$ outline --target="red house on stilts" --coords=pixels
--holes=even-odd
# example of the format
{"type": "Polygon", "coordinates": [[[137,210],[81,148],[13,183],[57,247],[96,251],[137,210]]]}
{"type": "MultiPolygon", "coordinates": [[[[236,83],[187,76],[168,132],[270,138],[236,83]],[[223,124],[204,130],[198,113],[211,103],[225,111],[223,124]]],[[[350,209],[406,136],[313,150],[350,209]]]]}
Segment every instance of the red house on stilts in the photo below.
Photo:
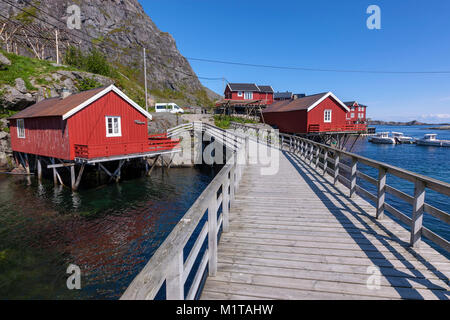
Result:
{"type": "Polygon", "coordinates": [[[280,131],[290,133],[313,133],[365,131],[367,129],[365,124],[359,124],[351,123],[346,119],[347,114],[350,110],[348,106],[342,102],[331,92],[327,92],[284,101],[277,101],[263,111],[263,116],[265,123],[277,127],[280,131]]]}
{"type": "MultiPolygon", "coordinates": [[[[115,86],[98,88],[72,95],[63,93],[62,97],[43,100],[10,117],[11,145],[17,160],[22,162],[25,167],[29,167],[29,159],[32,154],[39,163],[43,159],[51,162],[48,168],[54,168],[59,166],[71,166],[98,163],[120,160],[119,172],[124,160],[140,157],[144,158],[172,150],[178,142],[166,139],[153,140],[148,133],[148,120],[152,119],[151,115],[134,102],[115,86]]],[[[74,182],[72,176],[72,187],[74,182]]]]}

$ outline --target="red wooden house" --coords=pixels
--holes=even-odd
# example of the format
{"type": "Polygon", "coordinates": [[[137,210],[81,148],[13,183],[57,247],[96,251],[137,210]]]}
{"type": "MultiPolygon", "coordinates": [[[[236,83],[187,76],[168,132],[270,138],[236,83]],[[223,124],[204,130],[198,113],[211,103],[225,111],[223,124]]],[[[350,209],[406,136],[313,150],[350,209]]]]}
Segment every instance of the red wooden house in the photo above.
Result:
{"type": "Polygon", "coordinates": [[[248,83],[229,83],[225,89],[225,100],[230,100],[237,101],[241,100],[245,103],[251,101],[260,100],[260,104],[269,105],[273,103],[274,99],[274,91],[272,87],[268,85],[259,85],[248,83]]]}
{"type": "Polygon", "coordinates": [[[348,113],[347,114],[346,119],[349,124],[366,124],[367,120],[367,106],[360,104],[359,105],[357,101],[353,101],[349,102],[345,102],[345,105],[350,109],[348,113]]]}
{"type": "Polygon", "coordinates": [[[296,99],[275,102],[265,110],[263,112],[264,121],[268,124],[277,127],[280,131],[290,133],[308,133],[331,132],[362,131],[366,129],[356,124],[348,124],[346,118],[347,113],[350,109],[331,92],[327,92],[303,97],[296,99]]]}
{"type": "Polygon", "coordinates": [[[11,141],[12,151],[64,160],[89,159],[135,154],[144,154],[155,150],[149,140],[147,121],[152,119],[151,115],[134,102],[115,86],[112,85],[108,87],[99,88],[60,98],[47,99],[33,105],[9,118],[10,122],[11,141]]]}

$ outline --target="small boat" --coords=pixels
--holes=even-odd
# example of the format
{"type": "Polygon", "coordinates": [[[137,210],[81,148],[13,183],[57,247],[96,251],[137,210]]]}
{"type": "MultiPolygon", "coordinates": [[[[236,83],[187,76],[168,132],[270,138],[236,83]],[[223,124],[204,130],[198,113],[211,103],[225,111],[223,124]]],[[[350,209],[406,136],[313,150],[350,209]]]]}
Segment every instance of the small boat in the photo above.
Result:
{"type": "Polygon", "coordinates": [[[377,133],[374,137],[373,135],[369,140],[370,142],[380,144],[395,144],[396,142],[396,140],[394,138],[390,137],[388,132],[379,132],[381,133],[377,133]]]}
{"type": "Polygon", "coordinates": [[[404,136],[404,134],[399,132],[392,132],[392,137],[395,139],[396,143],[401,144],[413,144],[415,141],[416,140],[412,137],[404,136]]]}
{"type": "Polygon", "coordinates": [[[450,147],[450,140],[440,140],[436,139],[437,135],[438,134],[426,134],[425,133],[424,138],[416,140],[417,145],[428,146],[446,147],[450,147]]]}

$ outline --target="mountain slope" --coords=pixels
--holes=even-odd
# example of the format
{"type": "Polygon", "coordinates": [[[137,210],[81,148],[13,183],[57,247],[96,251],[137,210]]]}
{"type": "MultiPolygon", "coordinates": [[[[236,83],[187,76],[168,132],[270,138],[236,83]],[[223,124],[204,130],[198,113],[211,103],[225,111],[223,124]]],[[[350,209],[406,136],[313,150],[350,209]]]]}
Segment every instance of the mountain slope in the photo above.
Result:
{"type": "Polygon", "coordinates": [[[143,47],[147,49],[147,72],[149,88],[154,95],[166,97],[168,92],[175,91],[193,102],[200,96],[204,96],[206,92],[186,59],[179,53],[175,41],[171,35],[160,30],[145,12],[137,0],[79,0],[72,2],[79,6],[81,14],[81,30],[71,30],[67,28],[67,21],[71,16],[67,11],[68,2],[56,0],[27,1],[21,0],[6,0],[9,4],[0,1],[0,11],[18,23],[9,22],[10,31],[14,27],[18,26],[23,30],[12,37],[10,47],[14,50],[16,44],[19,54],[31,56],[36,54],[30,42],[36,41],[44,47],[44,58],[56,60],[54,25],[59,31],[61,57],[69,46],[75,46],[86,52],[93,48],[97,49],[106,55],[109,61],[121,72],[127,77],[138,82],[143,86],[143,47]],[[24,37],[25,32],[29,38],[24,37]]]}

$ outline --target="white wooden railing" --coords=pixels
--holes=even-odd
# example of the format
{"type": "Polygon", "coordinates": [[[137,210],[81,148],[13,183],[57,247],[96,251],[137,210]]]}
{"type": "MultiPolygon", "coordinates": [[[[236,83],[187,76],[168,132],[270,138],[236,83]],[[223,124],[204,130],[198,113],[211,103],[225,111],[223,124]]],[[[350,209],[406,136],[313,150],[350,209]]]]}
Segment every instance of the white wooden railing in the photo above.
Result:
{"type": "MultiPolygon", "coordinates": [[[[308,164],[316,170],[321,170],[322,175],[331,175],[334,184],[340,182],[349,189],[349,198],[356,194],[367,198],[374,202],[376,207],[376,218],[382,219],[385,211],[387,211],[409,227],[411,233],[410,240],[410,245],[414,247],[418,246],[423,236],[445,250],[450,252],[450,242],[440,236],[423,225],[423,214],[427,213],[444,223],[450,224],[450,214],[425,202],[426,188],[437,192],[450,198],[450,184],[385,163],[377,161],[352,153],[341,150],[297,136],[286,134],[279,134],[277,144],[280,148],[298,155],[308,164]],[[388,174],[413,183],[415,188],[413,197],[391,186],[386,183],[388,174]],[[410,217],[385,201],[387,193],[414,206],[410,217]],[[374,178],[358,170],[358,164],[363,164],[378,170],[378,178],[374,178]],[[357,184],[357,177],[377,187],[377,194],[374,194],[357,184]],[[341,172],[347,172],[347,179],[341,172]]],[[[233,123],[233,127],[241,129],[250,135],[259,137],[259,141],[270,145],[271,141],[263,130],[241,124],[233,123]]]]}
{"type": "Polygon", "coordinates": [[[168,136],[172,137],[180,135],[186,132],[202,132],[213,137],[215,141],[223,143],[234,151],[232,156],[228,158],[224,166],[187,212],[154,254],[144,268],[132,282],[120,299],[134,299],[142,300],[155,298],[165,282],[167,300],[195,299],[207,266],[209,276],[214,276],[217,271],[217,247],[219,230],[222,226],[222,232],[228,232],[229,226],[229,209],[233,204],[248,156],[248,137],[231,133],[207,124],[196,122],[197,123],[184,124],[168,130],[168,136]],[[206,221],[198,235],[194,235],[196,239],[186,259],[184,259],[184,251],[188,242],[204,217],[207,211],[207,217],[206,221]],[[191,272],[195,272],[192,282],[188,292],[184,292],[185,284],[191,272]],[[201,249],[207,237],[208,243],[207,248],[202,254],[201,249]],[[195,263],[197,259],[201,259],[197,270],[192,270],[195,263]],[[218,217],[219,207],[223,209],[218,217]]]}

